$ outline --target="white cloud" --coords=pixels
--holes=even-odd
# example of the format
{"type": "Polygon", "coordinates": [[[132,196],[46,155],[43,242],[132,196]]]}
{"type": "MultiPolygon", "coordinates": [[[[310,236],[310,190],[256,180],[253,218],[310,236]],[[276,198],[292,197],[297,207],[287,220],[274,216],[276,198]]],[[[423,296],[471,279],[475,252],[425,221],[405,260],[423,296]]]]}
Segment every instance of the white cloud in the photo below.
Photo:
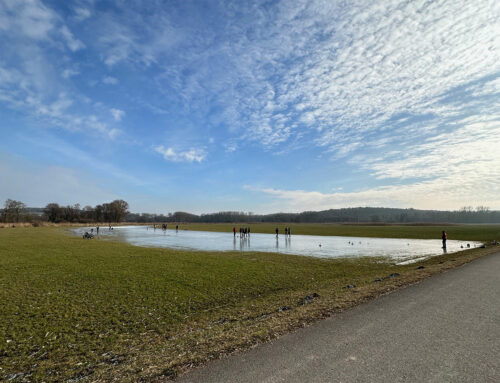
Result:
{"type": "Polygon", "coordinates": [[[85,97],[73,88],[68,88],[67,83],[60,80],[79,74],[78,65],[67,65],[71,58],[63,57],[59,60],[54,58],[58,55],[46,47],[62,49],[66,46],[73,51],[83,48],[83,43],[74,36],[58,14],[37,0],[23,1],[0,1],[0,20],[9,20],[1,25],[3,50],[0,65],[0,101],[12,109],[22,111],[25,116],[35,120],[43,126],[59,127],[71,131],[81,131],[92,134],[97,134],[112,138],[119,133],[111,129],[96,116],[94,111],[75,112],[75,105],[80,103],[85,97]]]}
{"type": "Polygon", "coordinates": [[[50,40],[55,41],[55,36],[59,31],[59,36],[63,39],[70,50],[74,52],[85,47],[83,43],[74,37],[72,33],[57,14],[38,0],[5,0],[0,3],[0,20],[2,25],[1,29],[6,31],[12,35],[21,35],[33,40],[50,40]]]}
{"type": "Polygon", "coordinates": [[[83,21],[87,19],[91,16],[91,12],[89,9],[80,7],[74,9],[75,14],[75,18],[79,21],[83,21]]]}
{"type": "Polygon", "coordinates": [[[374,161],[363,159],[356,161],[356,165],[363,168],[379,179],[393,180],[393,184],[358,191],[337,193],[326,193],[298,190],[282,190],[271,188],[262,188],[258,190],[276,198],[278,202],[275,206],[285,206],[292,211],[317,210],[350,206],[408,207],[443,210],[450,209],[457,209],[465,205],[484,205],[496,209],[500,209],[500,149],[500,115],[496,120],[467,124],[451,134],[442,134],[400,152],[381,154],[378,160],[374,161]],[[401,180],[407,180],[402,185],[401,180]]]}
{"type": "Polygon", "coordinates": [[[224,144],[225,150],[227,153],[231,153],[236,151],[238,148],[238,144],[235,142],[228,142],[224,144]]]}
{"type": "Polygon", "coordinates": [[[134,53],[134,49],[138,46],[135,40],[135,35],[125,24],[120,24],[112,19],[106,21],[104,32],[100,38],[99,41],[103,48],[102,58],[105,64],[111,67],[120,62],[127,59],[134,53]]]}
{"type": "Polygon", "coordinates": [[[163,156],[165,160],[176,162],[196,162],[200,163],[206,159],[207,153],[202,149],[197,149],[193,148],[184,151],[180,150],[176,150],[170,147],[165,147],[161,145],[154,148],[155,151],[159,153],[163,156]]]}
{"type": "Polygon", "coordinates": [[[107,76],[103,78],[102,82],[106,84],[113,85],[117,84],[118,82],[119,81],[115,78],[110,76],[107,76]]]}
{"type": "Polygon", "coordinates": [[[110,111],[112,115],[114,120],[118,122],[122,120],[122,119],[125,114],[125,113],[123,110],[112,108],[110,111]]]}
{"type": "Polygon", "coordinates": [[[71,77],[79,74],[80,72],[78,70],[72,69],[64,69],[61,75],[63,78],[67,79],[71,77]]]}
{"type": "MultiPolygon", "coordinates": [[[[385,155],[381,153],[378,159],[365,164],[359,164],[370,171],[377,179],[396,179],[400,180],[434,178],[444,175],[456,178],[461,184],[472,181],[480,183],[482,179],[491,178],[492,167],[496,164],[500,164],[500,116],[491,121],[474,122],[478,117],[471,122],[465,121],[463,126],[449,133],[442,133],[429,138],[420,144],[415,144],[402,151],[385,155]]],[[[497,184],[500,191],[500,178],[497,184]]]]}
{"type": "MultiPolygon", "coordinates": [[[[498,25],[491,19],[492,10],[499,7],[494,1],[480,0],[472,3],[466,0],[431,3],[420,1],[407,2],[391,0],[382,2],[329,2],[317,1],[277,3],[266,12],[254,12],[252,6],[241,5],[240,12],[244,19],[228,19],[227,33],[205,42],[182,45],[182,56],[169,60],[161,60],[162,55],[168,55],[168,49],[149,49],[155,52],[154,62],[163,63],[165,73],[158,82],[175,88],[187,103],[193,103],[215,94],[222,110],[220,119],[230,124],[233,134],[243,140],[256,140],[266,149],[285,144],[308,132],[310,142],[332,152],[336,158],[349,155],[363,147],[358,144],[371,132],[388,129],[399,135],[406,133],[392,124],[390,119],[402,113],[414,116],[431,116],[438,122],[462,114],[469,105],[443,101],[443,96],[470,82],[480,81],[500,71],[500,36],[497,32],[498,25]]],[[[128,52],[120,58],[136,61],[143,53],[133,32],[128,30],[126,39],[120,49],[128,52]]],[[[188,36],[188,41],[196,41],[196,36],[188,36]]]]}
{"type": "Polygon", "coordinates": [[[62,36],[70,50],[74,52],[81,49],[85,47],[85,46],[80,40],[76,39],[68,28],[64,25],[60,28],[60,32],[62,36]]]}
{"type": "Polygon", "coordinates": [[[113,129],[109,130],[108,135],[110,139],[114,139],[119,136],[122,132],[121,130],[116,128],[111,128],[113,129]]]}
{"type": "Polygon", "coordinates": [[[58,18],[56,14],[37,0],[28,1],[8,0],[3,0],[0,4],[0,28],[12,32],[20,33],[27,37],[37,40],[41,40],[49,38],[49,34],[54,28],[58,18]]]}

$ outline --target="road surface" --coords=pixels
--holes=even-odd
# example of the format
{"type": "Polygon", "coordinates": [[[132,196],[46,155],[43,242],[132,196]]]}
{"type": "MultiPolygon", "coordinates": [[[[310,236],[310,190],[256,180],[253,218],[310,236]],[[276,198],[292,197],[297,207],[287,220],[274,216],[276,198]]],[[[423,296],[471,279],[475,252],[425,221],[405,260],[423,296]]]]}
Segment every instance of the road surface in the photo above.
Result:
{"type": "Polygon", "coordinates": [[[176,382],[189,383],[217,383],[334,382],[500,382],[500,252],[424,281],[327,319],[249,351],[216,361],[182,376],[176,382]]]}

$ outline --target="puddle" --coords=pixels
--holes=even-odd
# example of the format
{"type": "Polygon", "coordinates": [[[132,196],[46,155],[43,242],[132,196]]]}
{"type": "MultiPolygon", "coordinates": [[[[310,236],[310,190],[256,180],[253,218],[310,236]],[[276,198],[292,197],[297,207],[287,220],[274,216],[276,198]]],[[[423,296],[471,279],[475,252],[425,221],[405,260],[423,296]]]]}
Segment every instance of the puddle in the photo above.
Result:
{"type": "MultiPolygon", "coordinates": [[[[104,238],[122,240],[133,245],[145,247],[158,247],[187,250],[210,251],[248,251],[273,252],[327,258],[350,257],[388,257],[398,262],[403,262],[407,263],[428,257],[443,254],[441,239],[433,239],[429,240],[417,239],[376,238],[328,236],[294,235],[287,237],[281,233],[277,238],[275,234],[265,234],[253,233],[249,236],[241,239],[238,232],[235,238],[232,233],[180,230],[163,230],[144,226],[118,226],[110,230],[106,227],[101,227],[99,237],[104,238]]],[[[480,246],[480,242],[447,240],[447,249],[449,253],[467,249],[467,243],[472,248],[480,246]]],[[[72,231],[77,235],[81,235],[86,231],[90,232],[90,228],[79,228],[72,231]]],[[[435,236],[441,236],[438,229],[435,236]]]]}

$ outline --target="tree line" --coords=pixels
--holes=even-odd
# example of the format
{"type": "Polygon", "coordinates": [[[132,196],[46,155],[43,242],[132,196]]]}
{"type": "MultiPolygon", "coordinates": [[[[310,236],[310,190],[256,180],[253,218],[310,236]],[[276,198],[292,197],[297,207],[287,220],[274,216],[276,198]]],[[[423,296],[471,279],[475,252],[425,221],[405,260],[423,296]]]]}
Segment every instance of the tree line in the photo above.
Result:
{"type": "Polygon", "coordinates": [[[44,209],[36,208],[27,208],[23,202],[10,199],[7,199],[4,204],[4,208],[0,211],[3,222],[15,223],[20,222],[30,222],[42,220],[57,223],[66,222],[70,223],[111,222],[122,222],[129,212],[128,210],[129,206],[127,202],[123,200],[115,200],[109,203],[105,203],[94,206],[85,206],[83,209],[79,204],[62,206],[57,203],[48,203],[44,209]]]}
{"type": "MultiPolygon", "coordinates": [[[[362,207],[351,208],[333,209],[321,211],[307,211],[299,213],[277,213],[262,215],[250,213],[230,211],[197,215],[185,212],[170,213],[166,216],[161,216],[161,222],[211,223],[265,222],[288,223],[362,223],[366,224],[389,223],[397,224],[418,223],[500,223],[500,211],[495,211],[483,206],[477,208],[465,207],[455,211],[447,211],[408,209],[362,207]]],[[[126,216],[125,221],[141,222],[142,217],[146,219],[149,215],[135,214],[126,216]]],[[[155,222],[154,219],[148,222],[155,222]]]]}
{"type": "Polygon", "coordinates": [[[79,204],[63,206],[56,203],[49,203],[43,208],[27,208],[24,202],[8,199],[0,211],[0,216],[3,222],[32,222],[38,220],[43,220],[56,223],[65,222],[77,222],[82,223],[105,222],[170,223],[235,223],[242,222],[311,223],[369,223],[374,224],[391,223],[395,224],[418,223],[500,223],[500,211],[491,210],[487,207],[481,206],[474,208],[470,206],[454,211],[447,211],[408,209],[363,207],[334,209],[296,213],[255,214],[248,212],[225,211],[198,215],[180,211],[166,214],[132,213],[128,212],[129,204],[123,200],[118,200],[93,206],[86,206],[82,208],[79,204]]]}

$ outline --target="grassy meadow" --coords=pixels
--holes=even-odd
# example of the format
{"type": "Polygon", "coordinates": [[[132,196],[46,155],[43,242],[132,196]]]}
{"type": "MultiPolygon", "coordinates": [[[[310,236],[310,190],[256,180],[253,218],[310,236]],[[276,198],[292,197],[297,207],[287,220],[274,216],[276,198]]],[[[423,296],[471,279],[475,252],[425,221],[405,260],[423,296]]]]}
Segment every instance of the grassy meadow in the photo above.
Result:
{"type": "MultiPolygon", "coordinates": [[[[27,381],[155,381],[173,377],[187,369],[219,356],[263,342],[364,301],[498,250],[496,246],[440,256],[412,265],[395,265],[380,259],[319,259],[281,254],[196,252],[136,247],[123,243],[97,239],[85,240],[68,234],[63,228],[49,227],[0,229],[0,380],[16,382],[27,381]],[[401,274],[393,278],[386,277],[393,273],[401,274]]],[[[440,227],[349,226],[333,225],[291,225],[293,233],[346,235],[343,230],[350,230],[351,235],[420,238],[439,237],[440,227]]],[[[446,228],[450,239],[489,240],[500,239],[500,226],[451,226],[446,228]]],[[[189,229],[232,230],[232,225],[189,225],[189,229]]],[[[251,225],[253,232],[273,232],[275,225],[251,225]]]]}

